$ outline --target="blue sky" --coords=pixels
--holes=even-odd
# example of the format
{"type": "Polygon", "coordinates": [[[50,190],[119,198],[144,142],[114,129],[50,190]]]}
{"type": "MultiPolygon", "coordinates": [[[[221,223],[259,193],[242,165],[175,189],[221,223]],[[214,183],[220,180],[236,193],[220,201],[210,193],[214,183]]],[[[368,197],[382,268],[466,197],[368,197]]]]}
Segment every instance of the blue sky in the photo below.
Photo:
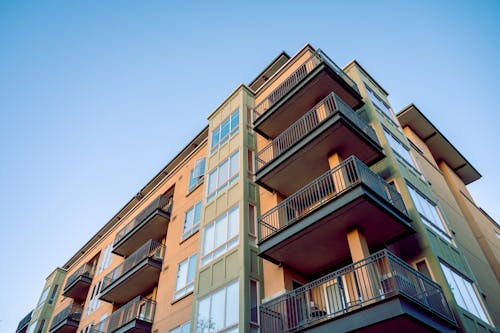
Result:
{"type": "Polygon", "coordinates": [[[3,229],[0,235],[1,276],[0,332],[13,332],[19,320],[35,306],[46,276],[58,265],[62,265],[206,124],[206,118],[238,84],[248,82],[283,49],[291,55],[308,42],[323,49],[341,67],[355,57],[390,94],[391,105],[397,111],[413,101],[482,174],[483,178],[469,186],[478,204],[500,221],[500,207],[496,190],[500,187],[498,145],[499,113],[494,99],[499,95],[497,80],[500,75],[500,1],[350,1],[343,4],[330,1],[250,1],[240,4],[235,2],[103,1],[0,1],[0,219],[3,229]]]}

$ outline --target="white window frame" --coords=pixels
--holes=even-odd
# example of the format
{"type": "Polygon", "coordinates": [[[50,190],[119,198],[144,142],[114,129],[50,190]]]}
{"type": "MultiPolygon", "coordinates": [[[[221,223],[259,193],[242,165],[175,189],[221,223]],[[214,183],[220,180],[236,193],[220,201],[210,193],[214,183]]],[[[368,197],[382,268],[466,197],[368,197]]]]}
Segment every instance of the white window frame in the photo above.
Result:
{"type": "Polygon", "coordinates": [[[99,267],[97,273],[98,274],[100,273],[110,265],[112,260],[112,250],[113,244],[111,243],[109,244],[108,244],[102,252],[101,260],[99,264],[99,267]]]}
{"type": "Polygon", "coordinates": [[[450,232],[442,214],[438,206],[413,186],[407,182],[408,189],[410,196],[419,215],[423,223],[432,230],[437,233],[441,237],[453,245],[453,238],[450,232]],[[438,225],[433,221],[425,214],[425,208],[423,213],[419,208],[422,204],[420,200],[416,200],[417,198],[422,200],[427,203],[427,205],[435,209],[431,212],[435,212],[436,216],[440,222],[441,226],[438,225]],[[416,196],[413,195],[415,192],[416,196]]]}
{"type": "Polygon", "coordinates": [[[205,157],[204,157],[195,161],[193,169],[190,172],[190,174],[188,186],[188,193],[192,192],[193,191],[204,182],[204,177],[206,165],[206,161],[205,157]]]}
{"type": "Polygon", "coordinates": [[[176,283],[176,288],[174,294],[174,300],[177,300],[192,292],[194,289],[194,283],[195,275],[197,268],[197,253],[195,253],[178,264],[176,283]],[[182,271],[181,270],[181,265],[187,265],[185,272],[185,277],[180,275],[182,271]],[[190,268],[192,268],[194,272],[191,272],[193,277],[191,281],[188,281],[188,277],[190,276],[190,268]],[[185,281],[184,285],[179,285],[182,277],[185,281]]]}
{"type": "Polygon", "coordinates": [[[260,319],[260,292],[259,281],[254,279],[250,279],[249,292],[250,309],[249,316],[249,321],[251,325],[255,327],[259,327],[260,319]],[[256,308],[257,320],[256,322],[252,321],[252,315],[251,310],[252,312],[252,306],[251,301],[252,303],[251,287],[251,283],[255,281],[256,293],[256,308]]]}
{"type": "Polygon", "coordinates": [[[211,136],[211,148],[210,153],[212,154],[214,153],[236,133],[238,132],[240,120],[240,112],[239,108],[232,112],[230,116],[226,118],[212,131],[211,136]],[[221,131],[222,127],[226,125],[230,127],[228,129],[228,133],[221,137],[221,131]]]}
{"type": "Polygon", "coordinates": [[[492,323],[487,310],[473,282],[460,273],[455,270],[450,266],[443,262],[440,262],[440,264],[449,287],[451,290],[458,305],[463,309],[472,314],[476,317],[491,325],[492,323]]]}
{"type": "Polygon", "coordinates": [[[396,121],[395,118],[394,114],[391,107],[371,88],[367,85],[369,84],[364,83],[365,87],[366,90],[371,103],[374,107],[380,113],[399,128],[399,126],[396,121]],[[380,105],[379,104],[383,105],[383,109],[380,105]]]}
{"type": "Polygon", "coordinates": [[[386,137],[388,143],[394,153],[398,158],[405,165],[419,178],[423,180],[424,178],[422,173],[416,161],[411,152],[411,150],[394,135],[387,128],[383,127],[384,133],[386,137]],[[401,152],[397,151],[400,149],[405,151],[408,155],[407,157],[403,156],[401,152]]]}
{"type": "Polygon", "coordinates": [[[208,182],[206,199],[207,203],[213,200],[216,196],[224,191],[231,185],[236,182],[239,176],[240,160],[239,150],[237,150],[210,172],[208,176],[208,182]],[[222,175],[220,173],[225,168],[227,168],[227,175],[222,175]],[[221,176],[222,176],[226,179],[221,183],[220,180],[221,176]],[[236,165],[232,165],[232,161],[236,161],[236,165]],[[213,187],[213,191],[209,192],[212,187],[213,187]],[[214,186],[212,186],[214,184],[211,182],[215,182],[214,186]],[[227,166],[225,165],[227,162],[227,166]]]}
{"type": "Polygon", "coordinates": [[[229,209],[205,226],[203,232],[203,239],[201,252],[200,267],[204,266],[226,253],[239,244],[240,226],[239,227],[240,213],[240,208],[238,204],[229,209]],[[225,232],[226,230],[225,240],[217,246],[217,228],[220,224],[221,228],[225,223],[225,232]],[[236,224],[232,226],[230,219],[233,213],[236,213],[236,224]],[[208,235],[209,231],[213,233],[213,237],[209,238],[208,235]],[[207,242],[210,238],[212,245],[207,245],[207,242]],[[232,227],[237,228],[234,231],[232,227]],[[207,251],[207,246],[209,247],[207,251]]]}
{"type": "Polygon", "coordinates": [[[188,321],[184,323],[170,330],[169,329],[169,333],[181,333],[185,332],[189,333],[190,331],[191,321],[188,321]],[[187,331],[183,331],[186,329],[187,326],[187,331]]]}
{"type": "Polygon", "coordinates": [[[239,293],[239,280],[235,280],[225,285],[225,286],[214,291],[204,297],[199,299],[197,303],[197,315],[196,313],[197,322],[196,333],[221,333],[238,332],[239,316],[237,321],[232,323],[226,323],[227,319],[228,309],[228,297],[227,291],[229,287],[235,286],[238,292],[236,294],[238,298],[237,301],[238,305],[235,311],[239,312],[239,306],[240,302],[239,293]],[[211,327],[212,323],[208,323],[209,327],[201,326],[199,322],[200,312],[200,303],[208,299],[209,299],[209,318],[213,317],[212,315],[213,311],[212,306],[213,296],[223,290],[224,296],[224,309],[214,309],[218,312],[223,311],[224,313],[224,325],[220,330],[215,330],[211,327]]]}
{"type": "Polygon", "coordinates": [[[198,201],[196,204],[186,211],[184,220],[183,229],[182,240],[184,240],[188,238],[199,230],[200,223],[201,219],[202,207],[202,201],[198,201]],[[186,229],[186,227],[189,222],[190,226],[186,229]],[[198,220],[196,220],[197,214],[198,211],[198,220]],[[191,217],[192,215],[192,219],[191,221],[191,217]]]}

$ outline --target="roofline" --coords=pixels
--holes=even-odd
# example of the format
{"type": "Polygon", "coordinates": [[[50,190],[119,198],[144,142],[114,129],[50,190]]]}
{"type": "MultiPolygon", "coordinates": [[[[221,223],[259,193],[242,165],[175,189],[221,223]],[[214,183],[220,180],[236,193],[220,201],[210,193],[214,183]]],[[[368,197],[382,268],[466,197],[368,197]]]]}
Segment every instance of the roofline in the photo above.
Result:
{"type": "MultiPolygon", "coordinates": [[[[413,109],[417,111],[422,118],[431,126],[433,130],[443,138],[447,144],[449,144],[452,149],[456,152],[458,156],[464,160],[467,165],[469,165],[472,170],[476,173],[477,173],[478,177],[477,179],[481,178],[482,176],[477,170],[462,154],[441,132],[420,110],[414,103],[411,103],[405,107],[399,112],[395,116],[399,119],[403,115],[408,112],[410,112],[412,108],[413,109]]],[[[466,185],[468,184],[467,182],[466,185]]]]}
{"type": "Polygon", "coordinates": [[[347,64],[343,67],[343,70],[346,71],[350,66],[354,66],[354,65],[360,68],[369,78],[371,80],[388,96],[389,96],[389,93],[384,89],[380,83],[375,80],[363,66],[354,58],[347,64]]]}
{"type": "MultiPolygon", "coordinates": [[[[232,91],[214,110],[207,118],[209,120],[214,114],[218,112],[221,107],[231,99],[241,90],[245,90],[252,95],[254,95],[254,93],[251,88],[250,88],[246,85],[243,83],[242,83],[232,91]]],[[[207,124],[207,128],[208,130],[208,126],[207,124]]]]}
{"type": "Polygon", "coordinates": [[[268,70],[280,57],[285,56],[289,59],[291,58],[286,51],[283,50],[257,75],[248,85],[248,86],[252,86],[255,82],[256,81],[260,78],[262,74],[268,70]]]}
{"type": "Polygon", "coordinates": [[[189,150],[195,151],[200,145],[198,142],[203,143],[208,137],[208,124],[182,149],[167,164],[133,197],[95,234],[63,265],[63,269],[67,269],[73,265],[83,255],[89,250],[108,232],[116,225],[120,222],[123,217],[133,210],[142,199],[148,194],[164,179],[169,175],[168,169],[174,169],[177,164],[181,163],[184,159],[176,161],[185,154],[190,155],[189,150]],[[150,187],[150,191],[146,189],[150,187]]]}

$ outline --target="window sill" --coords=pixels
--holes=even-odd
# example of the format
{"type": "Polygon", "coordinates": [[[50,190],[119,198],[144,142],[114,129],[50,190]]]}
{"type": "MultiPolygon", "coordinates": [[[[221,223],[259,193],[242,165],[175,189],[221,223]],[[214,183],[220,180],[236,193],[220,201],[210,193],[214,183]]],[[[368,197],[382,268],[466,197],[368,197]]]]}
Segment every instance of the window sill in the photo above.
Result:
{"type": "Polygon", "coordinates": [[[188,190],[186,194],[186,198],[188,196],[197,189],[204,183],[204,179],[203,179],[199,181],[196,185],[191,188],[188,188],[188,190]]]}
{"type": "Polygon", "coordinates": [[[171,305],[173,305],[177,303],[186,298],[194,293],[194,289],[193,291],[191,291],[180,297],[173,300],[172,299],[171,305]]]}
{"type": "Polygon", "coordinates": [[[199,226],[198,229],[194,231],[190,234],[189,235],[189,236],[184,237],[183,235],[183,237],[179,243],[179,245],[183,244],[184,243],[190,239],[196,234],[199,232],[199,226]]]}

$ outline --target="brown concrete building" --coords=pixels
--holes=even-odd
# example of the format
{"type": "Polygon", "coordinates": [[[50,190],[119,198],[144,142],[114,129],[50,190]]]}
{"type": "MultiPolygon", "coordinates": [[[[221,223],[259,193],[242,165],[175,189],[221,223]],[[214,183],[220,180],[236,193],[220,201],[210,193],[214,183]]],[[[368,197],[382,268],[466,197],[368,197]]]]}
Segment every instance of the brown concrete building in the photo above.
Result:
{"type": "Polygon", "coordinates": [[[341,69],[322,51],[307,45],[293,56],[281,52],[249,85],[240,85],[208,118],[208,124],[181,152],[61,267],[66,271],[62,291],[55,301],[53,314],[42,333],[193,332],[394,332],[494,332],[500,323],[499,283],[500,227],[476,205],[466,187],[481,175],[413,104],[394,115],[385,91],[356,60],[341,69]]]}

